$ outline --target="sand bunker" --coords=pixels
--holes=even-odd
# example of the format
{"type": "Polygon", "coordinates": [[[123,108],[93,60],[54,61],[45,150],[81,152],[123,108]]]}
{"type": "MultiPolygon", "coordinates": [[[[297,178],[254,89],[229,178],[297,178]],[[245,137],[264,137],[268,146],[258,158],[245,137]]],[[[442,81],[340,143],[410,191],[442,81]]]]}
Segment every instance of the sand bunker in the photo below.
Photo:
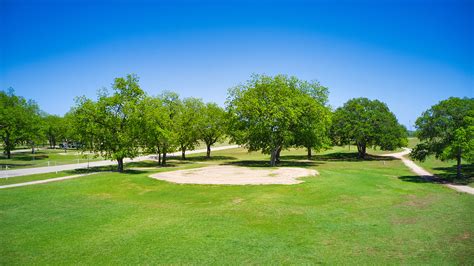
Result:
{"type": "Polygon", "coordinates": [[[153,178],[170,182],[185,184],[216,184],[239,185],[254,185],[277,184],[284,184],[286,185],[302,183],[303,181],[296,179],[300,177],[313,176],[319,174],[316,170],[301,168],[284,167],[273,169],[254,169],[246,167],[228,166],[211,166],[200,168],[167,172],[150,175],[153,178]]]}

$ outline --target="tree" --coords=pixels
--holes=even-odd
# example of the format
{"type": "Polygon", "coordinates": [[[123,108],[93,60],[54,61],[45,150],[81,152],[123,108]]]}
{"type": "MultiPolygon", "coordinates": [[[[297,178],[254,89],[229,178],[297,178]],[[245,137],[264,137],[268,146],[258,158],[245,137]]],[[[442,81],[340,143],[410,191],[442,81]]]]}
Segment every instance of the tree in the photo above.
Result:
{"type": "Polygon", "coordinates": [[[301,97],[299,104],[304,115],[301,115],[295,129],[295,147],[303,147],[307,149],[307,158],[311,159],[312,155],[311,151],[313,150],[318,151],[324,148],[328,148],[331,143],[329,136],[329,131],[331,123],[331,111],[328,105],[327,107],[328,95],[328,89],[320,85],[320,83],[316,81],[310,82],[297,80],[297,87],[304,93],[311,97],[301,97]]]}
{"type": "Polygon", "coordinates": [[[45,137],[47,138],[49,145],[50,148],[55,148],[57,143],[57,142],[61,141],[64,135],[66,129],[64,126],[64,120],[62,117],[55,115],[48,115],[48,114],[43,117],[43,121],[45,137]]]}
{"type": "Polygon", "coordinates": [[[166,165],[167,155],[168,152],[172,152],[176,150],[177,142],[177,134],[176,134],[174,121],[181,107],[182,103],[180,99],[178,94],[168,91],[164,91],[159,97],[161,100],[167,116],[162,122],[162,132],[161,147],[162,159],[161,163],[163,166],[166,165]]]}
{"type": "Polygon", "coordinates": [[[389,109],[386,104],[377,100],[370,100],[366,98],[354,98],[345,103],[342,107],[337,108],[333,116],[333,121],[331,131],[332,137],[335,143],[339,145],[345,145],[355,143],[357,146],[359,158],[365,159],[366,153],[366,148],[377,146],[384,150],[392,150],[407,145],[407,132],[405,127],[399,124],[394,114],[389,109]]]}
{"type": "Polygon", "coordinates": [[[39,118],[39,107],[35,102],[30,100],[28,101],[23,97],[15,95],[13,89],[6,91],[0,91],[0,134],[3,144],[4,152],[9,160],[11,157],[11,152],[20,142],[31,140],[31,136],[35,135],[36,124],[39,118]]]}
{"type": "Polygon", "coordinates": [[[142,110],[144,121],[143,135],[144,141],[144,145],[149,152],[156,153],[158,156],[158,163],[163,166],[166,164],[166,154],[170,149],[174,150],[175,135],[173,130],[172,109],[166,101],[174,98],[172,94],[168,93],[162,95],[162,97],[146,97],[142,103],[142,110]]]}
{"type": "Polygon", "coordinates": [[[461,177],[461,168],[462,158],[472,163],[474,160],[474,98],[460,98],[452,97],[448,99],[441,101],[424,112],[415,122],[417,129],[417,136],[421,142],[415,147],[411,153],[411,157],[417,160],[424,161],[427,156],[434,154],[436,158],[443,160],[455,159],[457,164],[457,178],[461,177]]]}
{"type": "Polygon", "coordinates": [[[206,157],[210,159],[211,150],[211,146],[221,139],[224,135],[226,130],[226,114],[225,110],[214,103],[208,103],[201,109],[200,121],[201,123],[199,127],[200,135],[201,139],[205,142],[207,148],[207,152],[206,157]]]}
{"type": "Polygon", "coordinates": [[[177,108],[177,112],[173,119],[174,129],[176,136],[176,140],[179,147],[182,153],[182,159],[185,160],[185,154],[186,150],[194,149],[200,138],[200,133],[199,129],[201,116],[201,111],[204,105],[201,99],[194,98],[190,97],[183,100],[182,104],[177,108]]]}
{"type": "Polygon", "coordinates": [[[113,159],[118,161],[117,170],[123,173],[123,158],[135,158],[139,153],[140,137],[144,123],[140,110],[141,102],[145,96],[144,92],[140,87],[138,83],[139,79],[134,75],[127,75],[126,78],[116,78],[112,87],[114,92],[110,95],[105,89],[99,93],[97,102],[95,102],[85,97],[76,98],[77,103],[72,112],[73,123],[75,124],[76,134],[84,145],[82,149],[88,149],[108,159],[113,159]]]}
{"type": "Polygon", "coordinates": [[[312,150],[318,151],[324,148],[328,148],[331,143],[329,136],[329,131],[331,123],[331,113],[330,109],[311,98],[307,97],[302,97],[300,104],[300,108],[303,112],[304,115],[300,116],[295,128],[295,147],[304,147],[307,151],[307,158],[312,159],[312,150]]]}
{"type": "Polygon", "coordinates": [[[277,75],[273,77],[264,75],[253,75],[251,79],[245,83],[229,90],[227,105],[227,110],[229,117],[229,133],[233,141],[238,144],[246,146],[250,151],[254,151],[261,150],[263,153],[270,154],[270,166],[275,166],[278,160],[279,154],[281,150],[292,146],[296,143],[295,138],[295,132],[301,128],[299,124],[305,114],[305,103],[309,103],[312,107],[319,103],[299,85],[302,83],[295,77],[288,77],[284,75],[277,75]]]}
{"type": "Polygon", "coordinates": [[[44,130],[45,130],[44,121],[40,115],[39,114],[31,117],[31,125],[30,130],[26,133],[27,141],[31,147],[31,153],[33,154],[35,153],[35,149],[38,143],[42,143],[45,139],[45,135],[44,130]]]}

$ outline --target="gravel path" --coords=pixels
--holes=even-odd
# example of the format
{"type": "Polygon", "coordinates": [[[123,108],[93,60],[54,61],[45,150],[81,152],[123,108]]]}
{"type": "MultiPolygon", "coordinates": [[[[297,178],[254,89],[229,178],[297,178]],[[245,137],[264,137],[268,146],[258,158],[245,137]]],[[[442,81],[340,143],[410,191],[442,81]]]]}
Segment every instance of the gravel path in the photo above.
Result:
{"type": "MultiPolygon", "coordinates": [[[[416,164],[411,160],[405,157],[405,155],[408,155],[411,151],[411,149],[405,148],[404,151],[397,153],[387,154],[381,155],[383,156],[387,156],[396,158],[401,159],[404,164],[411,170],[416,174],[422,177],[427,180],[435,180],[438,178],[437,177],[416,164]]],[[[457,185],[446,183],[442,184],[444,185],[459,192],[462,192],[474,195],[474,188],[464,185],[457,185]]]]}
{"type": "MultiPolygon", "coordinates": [[[[47,173],[79,169],[84,169],[90,167],[96,167],[114,165],[118,163],[115,161],[105,160],[103,161],[97,161],[86,163],[72,164],[53,166],[49,166],[33,168],[18,169],[12,170],[4,170],[0,171],[0,178],[5,178],[28,175],[47,173]]],[[[124,163],[141,161],[146,160],[152,160],[155,155],[146,155],[148,156],[143,156],[132,159],[124,159],[124,163]]],[[[212,151],[216,151],[235,148],[240,147],[237,145],[227,145],[229,146],[224,146],[212,148],[212,151]]],[[[200,150],[187,151],[186,154],[204,153],[207,149],[198,149],[200,150]]],[[[166,155],[172,157],[180,156],[182,152],[177,152],[166,155]]]]}
{"type": "Polygon", "coordinates": [[[71,179],[84,176],[95,174],[96,173],[88,173],[86,174],[81,174],[68,176],[56,178],[54,178],[42,180],[33,181],[21,183],[12,184],[0,186],[0,189],[11,188],[15,187],[19,187],[31,185],[42,184],[47,183],[60,181],[64,180],[71,179]]]}

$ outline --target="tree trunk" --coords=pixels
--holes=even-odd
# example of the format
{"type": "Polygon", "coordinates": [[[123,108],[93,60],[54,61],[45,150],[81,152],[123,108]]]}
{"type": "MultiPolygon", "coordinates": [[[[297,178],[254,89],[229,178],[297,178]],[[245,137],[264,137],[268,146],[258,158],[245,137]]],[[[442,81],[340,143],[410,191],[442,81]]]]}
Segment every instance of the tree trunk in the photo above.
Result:
{"type": "Polygon", "coordinates": [[[35,145],[33,141],[32,146],[32,152],[30,153],[35,154],[35,145]]]}
{"type": "Polygon", "coordinates": [[[276,154],[276,164],[280,163],[280,157],[281,149],[283,148],[279,147],[276,154]]]}
{"type": "Polygon", "coordinates": [[[166,160],[167,156],[166,157],[167,154],[165,150],[163,153],[161,164],[163,166],[167,165],[166,164],[166,160]]]}
{"type": "Polygon", "coordinates": [[[310,160],[311,160],[312,156],[312,154],[311,147],[307,147],[307,159],[310,160]]]}
{"type": "Polygon", "coordinates": [[[279,146],[277,147],[276,147],[272,150],[271,154],[270,165],[272,167],[276,166],[278,154],[280,150],[281,152],[281,147],[279,146]]]}
{"type": "Polygon", "coordinates": [[[181,146],[182,157],[181,155],[183,161],[184,160],[186,159],[185,155],[186,149],[184,146],[181,146]]]}
{"type": "Polygon", "coordinates": [[[117,166],[117,171],[121,173],[121,171],[122,173],[124,168],[123,163],[123,158],[117,158],[118,165],[117,166]]]}
{"type": "Polygon", "coordinates": [[[209,159],[210,159],[211,151],[211,145],[206,145],[207,147],[207,151],[206,158],[209,159]]]}
{"type": "Polygon", "coordinates": [[[365,159],[366,153],[366,144],[364,143],[357,143],[358,155],[359,158],[361,159],[365,159]]]}
{"type": "Polygon", "coordinates": [[[156,152],[158,155],[158,164],[161,165],[161,152],[159,148],[158,149],[157,147],[156,152]]]}
{"type": "Polygon", "coordinates": [[[461,155],[461,149],[458,150],[457,159],[457,178],[461,178],[461,166],[462,168],[461,163],[462,158],[461,155]]]}
{"type": "Polygon", "coordinates": [[[9,159],[11,159],[11,152],[10,135],[8,131],[7,130],[5,141],[5,148],[8,160],[9,159]]]}

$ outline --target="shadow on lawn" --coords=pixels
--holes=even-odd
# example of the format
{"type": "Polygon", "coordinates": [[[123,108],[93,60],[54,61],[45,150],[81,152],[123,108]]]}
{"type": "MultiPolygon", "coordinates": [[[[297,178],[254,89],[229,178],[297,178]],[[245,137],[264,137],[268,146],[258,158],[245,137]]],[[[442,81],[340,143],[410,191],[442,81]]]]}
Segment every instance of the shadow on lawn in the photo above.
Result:
{"type": "Polygon", "coordinates": [[[456,173],[456,166],[454,165],[450,167],[437,167],[433,169],[437,171],[436,177],[435,178],[415,176],[402,176],[398,178],[402,180],[408,182],[423,183],[429,182],[436,183],[450,183],[462,185],[467,185],[474,182],[474,164],[469,164],[467,165],[462,165],[462,170],[463,178],[457,178],[456,173]]]}
{"type": "MultiPolygon", "coordinates": [[[[226,162],[222,164],[225,165],[242,166],[247,167],[269,167],[269,161],[267,160],[241,160],[239,161],[226,162]]],[[[301,161],[281,160],[277,165],[277,167],[312,167],[316,166],[321,165],[321,163],[317,163],[313,161],[307,161],[309,160],[301,161]]]]}
{"type": "MultiPolygon", "coordinates": [[[[204,161],[217,161],[232,160],[236,160],[237,158],[230,156],[212,156],[212,154],[210,158],[208,158],[205,156],[197,156],[187,157],[184,161],[189,161],[193,162],[200,161],[206,162],[204,161]]],[[[183,161],[181,158],[178,158],[179,161],[183,161]]]]}
{"type": "Polygon", "coordinates": [[[21,154],[23,155],[16,154],[12,154],[10,159],[7,159],[7,156],[0,156],[0,159],[5,160],[27,161],[42,160],[48,159],[49,158],[48,154],[38,154],[40,153],[32,154],[31,153],[27,155],[21,154]]]}
{"type": "Polygon", "coordinates": [[[440,182],[436,180],[431,178],[428,176],[421,176],[415,175],[411,175],[409,176],[402,176],[398,177],[400,180],[408,182],[417,183],[434,183],[438,182],[438,183],[440,182]]]}
{"type": "MultiPolygon", "coordinates": [[[[367,154],[365,159],[358,158],[358,153],[346,152],[336,152],[334,153],[324,154],[320,155],[320,154],[313,155],[311,161],[346,161],[353,162],[376,161],[387,161],[396,160],[395,158],[382,156],[374,155],[367,154]]],[[[307,160],[307,155],[285,155],[280,157],[285,160],[307,160]]]]}

